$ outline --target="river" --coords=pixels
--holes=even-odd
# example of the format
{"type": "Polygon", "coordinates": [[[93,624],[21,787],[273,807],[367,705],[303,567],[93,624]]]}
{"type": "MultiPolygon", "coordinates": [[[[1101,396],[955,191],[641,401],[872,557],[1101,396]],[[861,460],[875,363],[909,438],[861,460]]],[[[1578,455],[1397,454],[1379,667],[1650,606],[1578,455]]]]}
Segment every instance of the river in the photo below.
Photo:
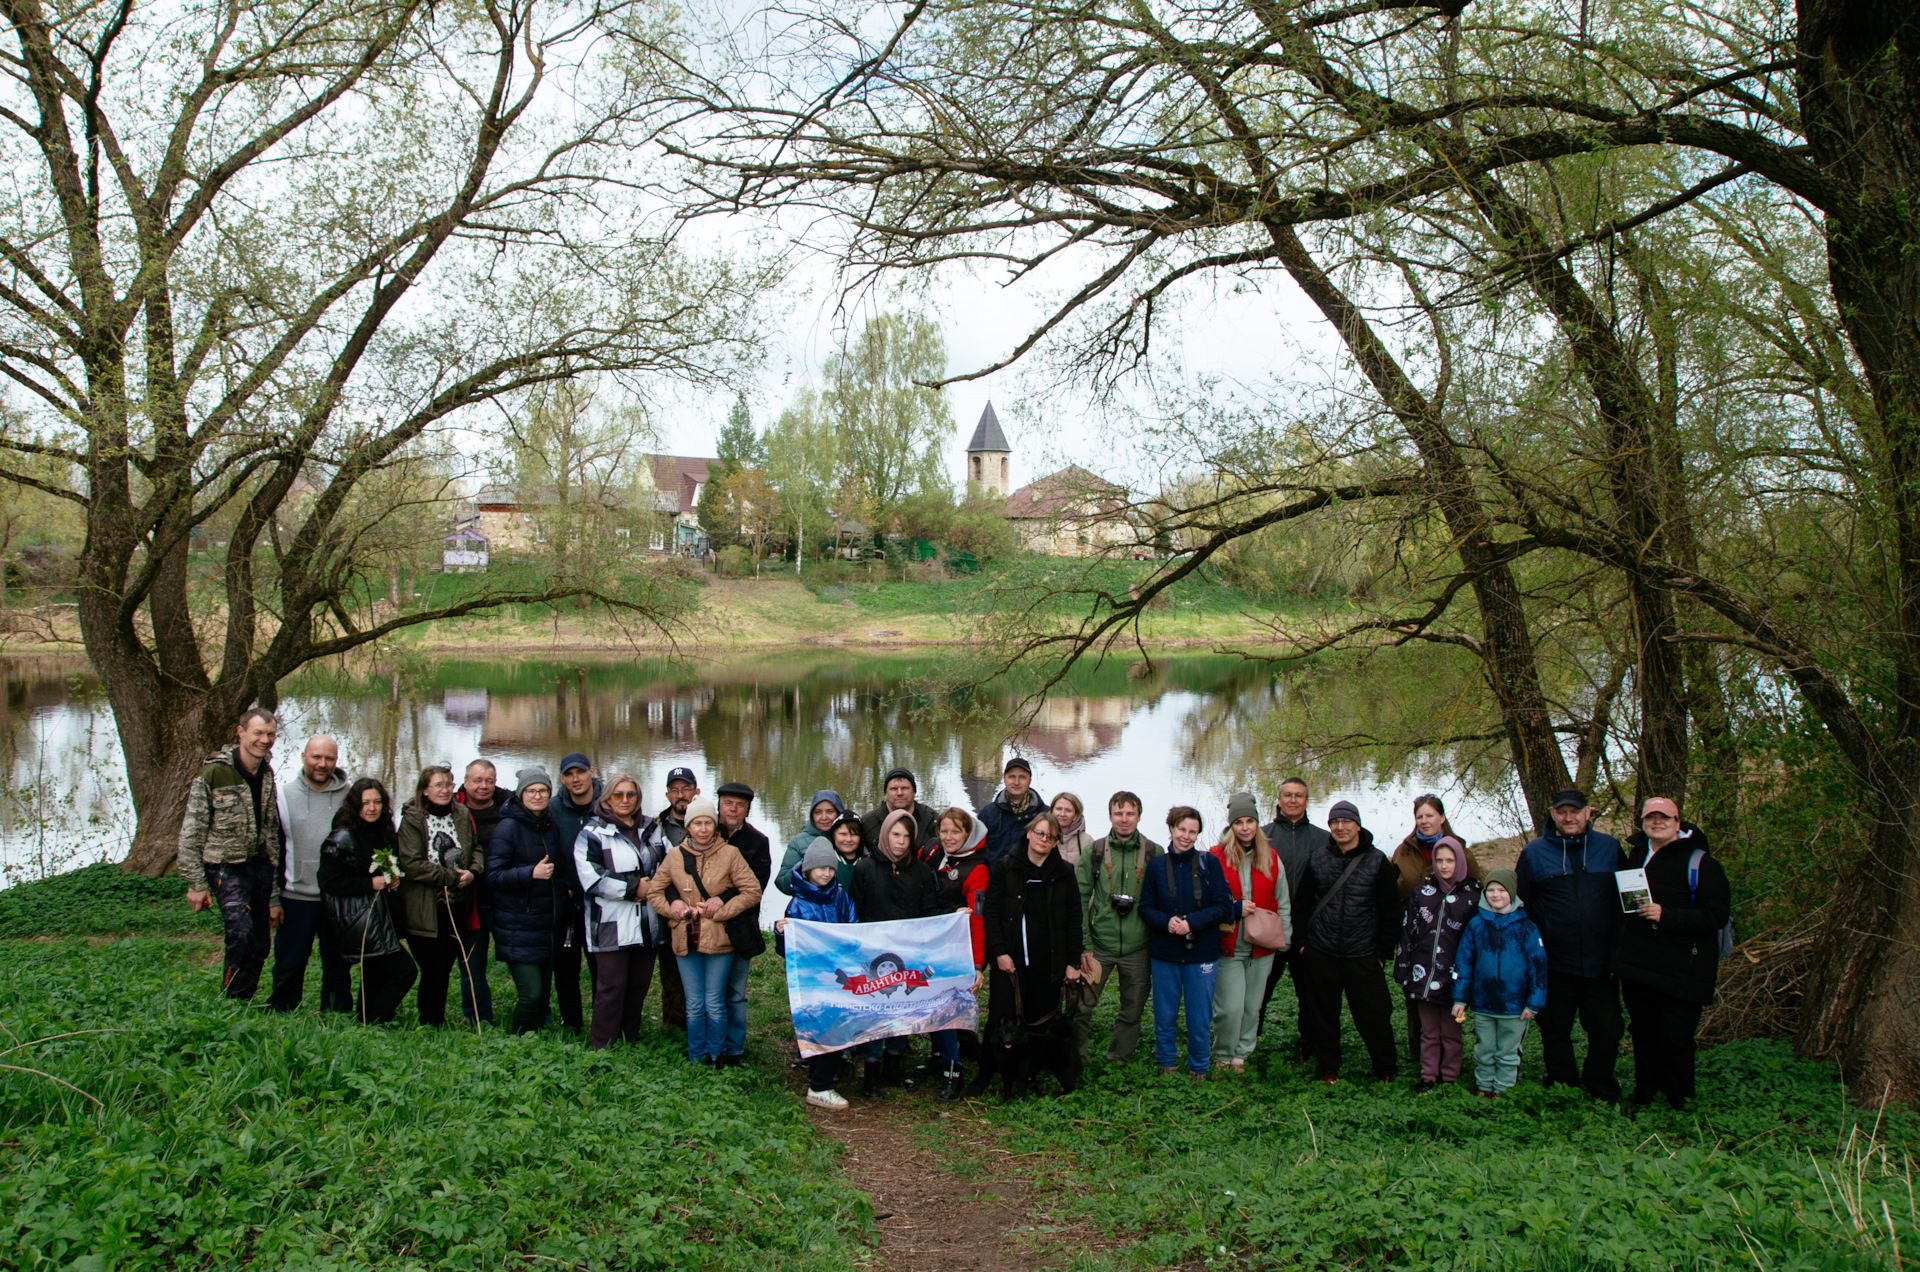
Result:
{"type": "MultiPolygon", "coordinates": [[[[492,759],[505,781],[525,763],[552,765],[568,750],[585,750],[604,773],[627,768],[642,779],[646,811],[657,808],[668,769],[691,766],[709,791],[725,780],[744,780],[759,793],[751,817],[779,849],[801,823],[812,792],[833,787],[861,810],[878,802],[881,775],[898,764],[916,772],[925,803],[978,807],[993,795],[1006,757],[1028,756],[1041,793],[1075,792],[1087,803],[1094,834],[1103,832],[1106,795],[1125,787],[1142,795],[1150,829],[1177,802],[1199,807],[1213,835],[1232,791],[1253,788],[1267,817],[1280,778],[1299,771],[1314,785],[1310,809],[1316,822],[1335,798],[1352,799],[1384,847],[1391,847],[1410,827],[1410,800],[1425,790],[1442,794],[1457,831],[1474,841],[1518,832],[1518,807],[1498,754],[1455,747],[1386,754],[1297,745],[1305,734],[1341,735],[1357,719],[1376,732],[1391,695],[1411,693],[1386,674],[1320,676],[1214,656],[1162,658],[1151,671],[1119,661],[1077,672],[1070,692],[1050,698],[1025,728],[1011,729],[1012,696],[986,696],[964,714],[938,709],[923,688],[945,657],[941,650],[880,657],[819,650],[682,665],[664,660],[470,661],[448,659],[396,667],[313,668],[283,685],[277,772],[292,777],[306,735],[325,731],[340,740],[343,768],[406,788],[424,764],[492,759]]],[[[116,732],[98,682],[82,662],[1,658],[0,759],[10,777],[0,809],[0,879],[10,883],[124,855],[133,824],[116,732]]]]}

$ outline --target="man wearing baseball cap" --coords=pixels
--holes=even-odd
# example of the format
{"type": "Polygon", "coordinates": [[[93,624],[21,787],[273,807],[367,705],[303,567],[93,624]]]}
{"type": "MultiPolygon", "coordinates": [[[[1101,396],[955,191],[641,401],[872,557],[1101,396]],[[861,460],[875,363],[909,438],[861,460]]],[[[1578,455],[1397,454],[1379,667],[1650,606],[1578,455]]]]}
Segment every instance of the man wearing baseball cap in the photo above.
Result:
{"type": "Polygon", "coordinates": [[[1583,1088],[1593,1097],[1613,1103],[1621,1094],[1615,1070],[1623,1031],[1619,982],[1609,969],[1614,934],[1622,916],[1615,871],[1624,868],[1622,848],[1615,838],[1590,828],[1593,811],[1585,794],[1571,786],[1554,794],[1551,811],[1554,830],[1527,843],[1515,866],[1519,897],[1545,945],[1549,972],[1546,1006],[1538,1016],[1547,1086],[1557,1083],[1583,1088]],[[1576,1017],[1587,1038],[1584,1066],[1577,1062],[1571,1035],[1576,1017]]]}
{"type": "Polygon", "coordinates": [[[1024,842],[1028,824],[1047,807],[1047,802],[1031,789],[1032,771],[1027,759],[1016,755],[1007,761],[1003,770],[1003,789],[978,814],[986,830],[985,842],[990,867],[997,867],[1013,850],[1024,842]]]}
{"type": "MultiPolygon", "coordinates": [[[[686,811],[700,791],[697,778],[691,769],[676,766],[668,772],[665,789],[667,804],[659,813],[643,839],[657,859],[664,860],[665,854],[677,847],[686,836],[686,811]]],[[[662,958],[657,965],[661,989],[663,1025],[682,1030],[686,1029],[686,1004],[684,988],[675,958],[662,958]]]]}
{"type": "Polygon", "coordinates": [[[861,817],[868,844],[878,843],[881,827],[890,813],[899,810],[912,812],[915,822],[915,851],[937,839],[937,811],[918,800],[917,779],[912,771],[904,767],[896,767],[887,772],[883,780],[883,798],[880,804],[861,817]]]}
{"type": "Polygon", "coordinates": [[[554,1002],[566,1030],[582,1032],[585,1024],[580,988],[581,963],[585,961],[591,982],[597,973],[596,964],[585,958],[584,893],[579,880],[574,854],[575,843],[604,787],[587,755],[577,751],[566,754],[560,762],[560,789],[554,792],[548,811],[559,833],[563,851],[555,863],[556,897],[566,910],[558,916],[552,969],[554,1002]]]}
{"type": "Polygon", "coordinates": [[[1681,818],[1675,800],[1656,796],[1643,802],[1640,830],[1629,837],[1624,868],[1645,870],[1649,900],[1623,919],[1613,961],[1631,1022],[1635,1083],[1631,1104],[1643,1107],[1662,1095],[1676,1111],[1695,1095],[1695,1040],[1702,1012],[1715,993],[1723,930],[1730,920],[1731,892],[1726,872],[1710,852],[1704,831],[1681,818]]]}

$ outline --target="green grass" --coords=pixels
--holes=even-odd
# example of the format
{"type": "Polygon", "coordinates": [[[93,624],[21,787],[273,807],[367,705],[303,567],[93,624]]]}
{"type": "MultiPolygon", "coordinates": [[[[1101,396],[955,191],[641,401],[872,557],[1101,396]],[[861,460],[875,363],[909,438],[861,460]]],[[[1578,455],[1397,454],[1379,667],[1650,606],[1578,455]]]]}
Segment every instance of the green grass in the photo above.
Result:
{"type": "MultiPolygon", "coordinates": [[[[1406,1079],[1383,1088],[1361,1079],[1327,1089],[1281,1051],[1293,1044],[1291,993],[1284,987],[1273,1001],[1270,1027],[1246,1077],[1194,1083],[1183,1074],[1161,1079],[1151,1063],[1151,1027],[1133,1065],[1101,1068],[1073,1095],[992,1109],[1009,1150],[1035,1155],[1042,1193],[1069,1198],[1074,1217],[1128,1240],[1120,1249],[1076,1261],[1075,1268],[1233,1267],[1238,1268],[1795,1269],[1896,1268],[1886,1230],[1890,1217],[1902,1252],[1920,1248],[1908,1153],[1920,1151],[1920,1125],[1907,1110],[1893,1110],[1878,1125],[1879,1151],[1860,1152],[1876,1120],[1849,1106],[1835,1066],[1796,1060],[1784,1044],[1746,1041],[1701,1053],[1697,1105],[1679,1114],[1660,1105],[1631,1118],[1561,1087],[1541,1088],[1537,1034],[1528,1035],[1521,1084],[1496,1103],[1454,1086],[1417,1096],[1406,1079]],[[1834,1181],[1857,1173],[1868,1229],[1856,1232],[1834,1181]]],[[[1344,1037],[1349,1066],[1365,1055],[1350,1027],[1344,1037]]]]}
{"type": "MultiPolygon", "coordinates": [[[[143,935],[102,945],[75,936],[55,941],[0,941],[0,1048],[71,1033],[0,1057],[46,1073],[0,1072],[0,1268],[321,1267],[848,1269],[870,1258],[871,1208],[835,1170],[832,1152],[784,1081],[785,993],[777,960],[754,963],[751,1068],[717,1074],[690,1068],[678,1037],[650,1029],[640,1045],[596,1054],[553,1032],[522,1038],[467,1029],[370,1028],[308,1010],[285,1017],[219,1000],[217,945],[143,935]]],[[[1326,1089],[1290,1059],[1292,995],[1283,987],[1248,1077],[1198,1083],[1153,1072],[1149,1040],[1132,1066],[1095,1068],[1076,1095],[978,1106],[1015,1158],[992,1157],[924,1091],[892,1102],[967,1186],[1017,1161],[1055,1213],[1104,1232],[1112,1244],[1073,1255],[1080,1271],[1163,1268],[1895,1269],[1891,1232],[1905,1251],[1920,1249],[1908,1154],[1920,1149],[1920,1124],[1903,1108],[1876,1119],[1850,1105],[1834,1066],[1797,1060],[1781,1043],[1737,1043],[1702,1053],[1698,1105],[1684,1113],[1648,1108],[1633,1119],[1563,1089],[1541,1089],[1537,1036],[1529,1036],[1520,1087],[1496,1103],[1452,1087],[1425,1094],[1357,1081],[1326,1089]]],[[[177,881],[118,884],[98,867],[0,895],[12,931],[100,930],[84,918],[177,907],[177,881]]],[[[513,991],[496,964],[492,984],[503,1014],[513,991]]],[[[1094,1030],[1105,1037],[1112,996],[1094,1030]]],[[[1350,1065],[1363,1054],[1349,1029],[1350,1065]]]]}
{"type": "Polygon", "coordinates": [[[185,887],[177,876],[155,879],[123,873],[115,863],[100,863],[0,890],[0,938],[49,937],[79,935],[173,935],[198,934],[217,937],[222,931],[217,909],[194,912],[185,905],[185,887]]]}
{"type": "MultiPolygon", "coordinates": [[[[0,943],[0,1022],[20,1041],[79,1033],[5,1056],[50,1074],[0,1073],[0,1268],[493,1268],[508,1267],[845,1269],[858,1260],[871,1217],[866,1199],[839,1186],[829,1150],[772,1068],[716,1073],[691,1069],[681,1043],[654,1030],[639,1046],[595,1053],[553,1033],[518,1038],[496,1031],[367,1026],[306,1011],[285,1016],[221,1001],[208,943],[135,937],[121,942],[0,943]]],[[[510,983],[496,974],[494,992],[510,1004],[510,983]]]]}
{"type": "MultiPolygon", "coordinates": [[[[1034,556],[989,563],[976,575],[959,576],[945,582],[870,582],[856,578],[831,583],[812,571],[802,582],[821,599],[833,604],[852,599],[857,610],[868,613],[963,614],[990,607],[995,594],[1044,586],[1099,587],[1124,597],[1131,584],[1152,574],[1159,563],[1086,561],[1034,556]]],[[[1197,614],[1236,614],[1249,609],[1264,612],[1269,608],[1203,570],[1176,585],[1166,609],[1197,614]]],[[[1318,606],[1321,602],[1302,599],[1301,605],[1318,606]]]]}

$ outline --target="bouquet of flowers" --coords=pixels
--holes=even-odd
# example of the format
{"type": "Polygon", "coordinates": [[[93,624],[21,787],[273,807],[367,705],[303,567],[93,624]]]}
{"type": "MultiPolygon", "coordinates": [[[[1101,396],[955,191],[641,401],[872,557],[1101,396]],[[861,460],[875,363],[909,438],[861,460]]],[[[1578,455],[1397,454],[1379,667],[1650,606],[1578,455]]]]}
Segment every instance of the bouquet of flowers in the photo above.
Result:
{"type": "Polygon", "coordinates": [[[392,883],[397,884],[402,876],[392,849],[386,847],[382,847],[374,851],[369,869],[370,876],[384,876],[392,883]]]}

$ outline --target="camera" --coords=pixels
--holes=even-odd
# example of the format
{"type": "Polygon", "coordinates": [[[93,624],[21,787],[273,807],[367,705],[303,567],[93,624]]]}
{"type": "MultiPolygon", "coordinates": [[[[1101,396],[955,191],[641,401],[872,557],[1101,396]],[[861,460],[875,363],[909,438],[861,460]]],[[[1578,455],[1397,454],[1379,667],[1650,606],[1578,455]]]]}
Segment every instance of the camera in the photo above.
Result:
{"type": "Polygon", "coordinates": [[[1136,904],[1136,898],[1130,895],[1122,894],[1110,894],[1109,900],[1111,908],[1122,919],[1132,912],[1136,904]]]}

